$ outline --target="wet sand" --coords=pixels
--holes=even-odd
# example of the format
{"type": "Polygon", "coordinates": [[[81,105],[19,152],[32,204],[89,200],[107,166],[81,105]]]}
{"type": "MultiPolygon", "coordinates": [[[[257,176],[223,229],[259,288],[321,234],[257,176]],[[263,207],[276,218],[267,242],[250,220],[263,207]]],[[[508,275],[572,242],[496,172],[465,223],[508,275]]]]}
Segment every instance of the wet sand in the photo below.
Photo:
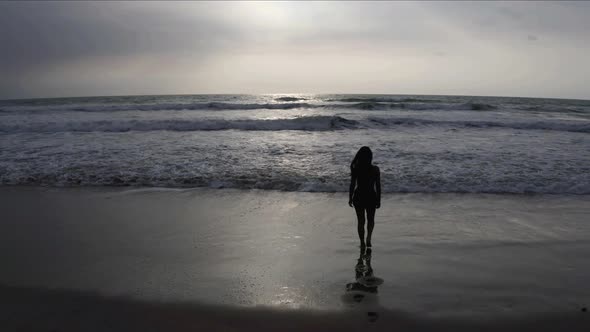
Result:
{"type": "Polygon", "coordinates": [[[186,330],[203,324],[216,329],[323,328],[353,331],[367,324],[379,330],[399,326],[412,330],[478,328],[551,330],[588,329],[588,314],[581,311],[590,304],[590,265],[585,254],[590,248],[589,199],[585,196],[549,196],[438,194],[385,195],[377,217],[370,264],[374,275],[384,281],[359,301],[355,289],[346,286],[357,281],[360,254],[354,212],[346,204],[347,194],[197,189],[185,190],[151,189],[62,189],[6,187],[0,189],[0,200],[4,217],[0,223],[0,239],[2,324],[10,328],[68,330],[67,326],[80,330],[128,330],[146,328],[186,330]]]}

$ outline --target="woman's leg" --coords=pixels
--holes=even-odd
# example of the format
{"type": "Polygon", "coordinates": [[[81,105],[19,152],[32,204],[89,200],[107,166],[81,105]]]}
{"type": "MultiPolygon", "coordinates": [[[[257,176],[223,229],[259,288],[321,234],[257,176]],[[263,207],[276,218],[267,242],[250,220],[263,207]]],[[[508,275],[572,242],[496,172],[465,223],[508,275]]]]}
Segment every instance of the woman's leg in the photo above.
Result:
{"type": "Polygon", "coordinates": [[[359,238],[361,243],[361,247],[365,246],[364,236],[365,230],[364,232],[365,216],[365,209],[362,207],[355,206],[355,209],[357,217],[358,222],[357,227],[359,238]]]}
{"type": "Polygon", "coordinates": [[[375,207],[370,207],[366,209],[367,211],[367,236],[366,243],[368,247],[371,247],[371,239],[374,226],[374,220],[376,209],[375,207]]]}

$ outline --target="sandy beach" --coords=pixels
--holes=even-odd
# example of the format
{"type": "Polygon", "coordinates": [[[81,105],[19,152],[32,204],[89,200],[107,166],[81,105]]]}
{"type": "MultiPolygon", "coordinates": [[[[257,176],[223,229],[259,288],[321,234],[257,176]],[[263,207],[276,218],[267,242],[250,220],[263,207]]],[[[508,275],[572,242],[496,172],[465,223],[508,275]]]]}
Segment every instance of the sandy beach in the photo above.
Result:
{"type": "Polygon", "coordinates": [[[355,282],[358,260],[368,258],[359,250],[354,211],[346,205],[346,193],[311,193],[223,189],[138,189],[6,187],[0,189],[3,217],[0,226],[1,289],[3,324],[12,329],[34,330],[39,326],[61,330],[60,325],[100,328],[92,320],[110,321],[115,331],[146,326],[139,316],[148,315],[163,330],[177,323],[175,316],[183,316],[184,328],[204,322],[232,330],[232,324],[245,319],[248,328],[257,329],[257,317],[269,319],[268,329],[288,326],[306,328],[288,321],[332,328],[359,328],[351,322],[389,329],[397,323],[410,329],[447,328],[502,327],[542,327],[550,331],[569,323],[572,329],[590,327],[585,309],[590,303],[588,252],[590,229],[587,219],[590,209],[587,196],[541,196],[466,194],[388,194],[383,197],[383,207],[378,210],[370,263],[375,277],[384,280],[371,293],[347,290],[347,285],[355,282]],[[127,316],[114,308],[121,306],[135,313],[127,316]],[[78,316],[77,309],[94,318],[78,316]],[[35,312],[35,323],[28,318],[35,312]]]}

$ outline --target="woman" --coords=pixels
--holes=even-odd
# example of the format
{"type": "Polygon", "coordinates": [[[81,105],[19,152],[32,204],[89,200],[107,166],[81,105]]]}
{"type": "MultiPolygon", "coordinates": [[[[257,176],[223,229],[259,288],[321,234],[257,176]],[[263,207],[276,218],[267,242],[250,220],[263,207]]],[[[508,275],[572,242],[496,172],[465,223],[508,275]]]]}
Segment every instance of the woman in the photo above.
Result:
{"type": "Polygon", "coordinates": [[[362,248],[366,246],[371,247],[371,238],[374,225],[374,220],[375,212],[380,206],[381,191],[380,178],[380,172],[377,166],[372,165],[372,152],[369,147],[363,146],[358,151],[351,164],[351,179],[349,191],[349,205],[355,208],[358,221],[358,233],[362,248]],[[365,243],[364,235],[365,213],[367,221],[367,236],[365,243]]]}

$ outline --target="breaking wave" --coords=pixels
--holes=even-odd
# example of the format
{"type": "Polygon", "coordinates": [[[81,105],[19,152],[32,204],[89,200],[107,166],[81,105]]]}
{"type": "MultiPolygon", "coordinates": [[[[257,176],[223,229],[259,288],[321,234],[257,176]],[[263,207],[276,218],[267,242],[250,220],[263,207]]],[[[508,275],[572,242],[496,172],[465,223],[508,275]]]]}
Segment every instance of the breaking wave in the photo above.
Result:
{"type": "Polygon", "coordinates": [[[64,132],[117,132],[140,131],[205,131],[228,130],[263,131],[297,130],[306,131],[319,131],[365,129],[392,129],[398,126],[430,127],[437,126],[451,129],[472,128],[504,128],[522,130],[543,130],[590,133],[590,122],[570,121],[543,121],[521,122],[481,121],[464,121],[432,120],[420,118],[393,118],[371,117],[360,120],[349,119],[339,116],[306,116],[297,118],[275,119],[238,119],[234,120],[218,119],[177,119],[155,120],[112,120],[55,122],[23,124],[0,124],[0,133],[23,133],[28,132],[41,133],[64,132]]]}
{"type": "Polygon", "coordinates": [[[347,119],[337,116],[311,116],[289,119],[271,119],[267,120],[257,119],[242,119],[236,120],[214,119],[190,120],[178,120],[174,119],[164,120],[109,120],[78,122],[46,123],[39,123],[27,125],[0,125],[0,132],[10,133],[21,132],[111,132],[146,131],[191,131],[236,130],[268,131],[289,130],[321,131],[354,128],[358,125],[357,121],[347,119]]]}

